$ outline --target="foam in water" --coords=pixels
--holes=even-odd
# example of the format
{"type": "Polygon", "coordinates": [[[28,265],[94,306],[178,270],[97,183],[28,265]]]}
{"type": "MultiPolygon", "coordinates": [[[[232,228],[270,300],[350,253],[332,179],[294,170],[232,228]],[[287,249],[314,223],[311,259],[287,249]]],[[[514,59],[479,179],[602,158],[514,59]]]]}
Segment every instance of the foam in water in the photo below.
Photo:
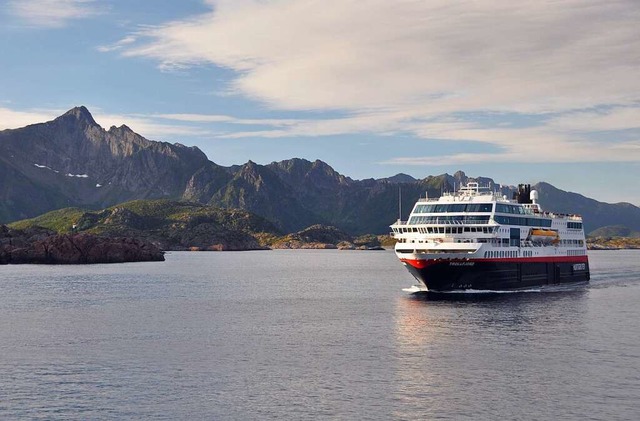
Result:
{"type": "Polygon", "coordinates": [[[401,289],[404,291],[412,294],[430,292],[428,293],[447,294],[498,294],[519,293],[542,292],[542,289],[531,289],[509,290],[479,290],[471,289],[448,291],[438,291],[428,290],[426,287],[418,285],[413,285],[413,286],[406,288],[401,289]]]}

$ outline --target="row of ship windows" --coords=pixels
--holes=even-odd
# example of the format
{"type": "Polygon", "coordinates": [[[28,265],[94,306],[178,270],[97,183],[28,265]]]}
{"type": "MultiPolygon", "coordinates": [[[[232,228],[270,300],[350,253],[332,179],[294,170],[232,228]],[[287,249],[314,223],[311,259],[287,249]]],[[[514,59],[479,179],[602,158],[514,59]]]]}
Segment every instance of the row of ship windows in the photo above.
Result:
{"type": "Polygon", "coordinates": [[[412,216],[409,220],[408,225],[424,224],[488,224],[489,220],[489,216],[469,216],[458,215],[454,216],[412,216]]]}
{"type": "Polygon", "coordinates": [[[572,229],[582,229],[582,223],[580,222],[568,222],[567,224],[567,228],[572,229]]]}
{"type": "MultiPolygon", "coordinates": [[[[487,258],[513,258],[518,257],[518,252],[516,251],[511,251],[508,250],[504,251],[488,251],[484,252],[484,257],[487,258]]],[[[528,251],[524,251],[522,255],[529,254],[533,252],[528,251]]]]}
{"type": "Polygon", "coordinates": [[[451,227],[411,227],[393,228],[394,233],[409,233],[416,232],[414,233],[433,234],[451,234],[474,233],[482,233],[489,234],[494,233],[495,227],[474,227],[464,226],[466,227],[458,226],[451,227]]]}
{"type": "Polygon", "coordinates": [[[567,255],[573,256],[584,255],[587,253],[583,250],[568,250],[567,253],[567,255]]]}
{"type": "MultiPolygon", "coordinates": [[[[493,203],[456,203],[454,204],[425,204],[417,205],[413,211],[413,213],[449,213],[460,212],[475,213],[484,212],[489,213],[493,211],[493,203]]],[[[513,214],[525,214],[529,213],[523,206],[511,205],[500,203],[496,203],[495,211],[498,213],[513,214]]]]}
{"type": "MultiPolygon", "coordinates": [[[[489,220],[489,216],[457,215],[452,216],[411,216],[407,225],[430,224],[488,224],[489,220]]],[[[552,222],[551,219],[530,218],[495,215],[494,219],[498,224],[527,226],[534,227],[551,227],[552,222]]]]}
{"type": "Polygon", "coordinates": [[[527,212],[524,207],[520,206],[510,205],[500,203],[496,203],[496,212],[498,213],[519,214],[526,214],[527,212]]]}
{"type": "Polygon", "coordinates": [[[494,219],[498,224],[515,225],[535,227],[551,227],[552,222],[551,219],[530,218],[495,215],[494,219]]]}
{"type": "MultiPolygon", "coordinates": [[[[459,243],[486,243],[491,244],[496,247],[501,247],[520,246],[516,243],[512,242],[508,239],[482,238],[473,238],[475,239],[468,238],[463,239],[457,239],[452,242],[459,243]]],[[[414,240],[416,239],[409,240],[405,238],[399,238],[397,242],[402,243],[425,243],[430,242],[427,240],[414,240]]],[[[440,241],[439,239],[435,241],[440,241]]]]}
{"type": "Polygon", "coordinates": [[[458,203],[454,204],[439,204],[417,205],[412,213],[441,213],[464,212],[492,212],[493,208],[492,203],[487,203],[473,204],[458,203]]]}
{"type": "Polygon", "coordinates": [[[560,245],[567,246],[584,246],[584,241],[582,240],[576,240],[571,239],[567,240],[560,240],[560,245]]]}

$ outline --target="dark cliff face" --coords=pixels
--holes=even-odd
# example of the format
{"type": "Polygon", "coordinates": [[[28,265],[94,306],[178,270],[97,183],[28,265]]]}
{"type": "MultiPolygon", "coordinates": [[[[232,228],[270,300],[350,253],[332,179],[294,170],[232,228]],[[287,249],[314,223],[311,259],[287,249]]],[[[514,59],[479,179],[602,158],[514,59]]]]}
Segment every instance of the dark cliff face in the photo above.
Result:
{"type": "Polygon", "coordinates": [[[210,198],[209,204],[229,208],[242,208],[271,220],[281,229],[285,231],[290,231],[300,227],[305,227],[314,223],[321,219],[318,214],[304,204],[287,183],[286,183],[268,168],[251,161],[239,168],[230,181],[210,198]]]}

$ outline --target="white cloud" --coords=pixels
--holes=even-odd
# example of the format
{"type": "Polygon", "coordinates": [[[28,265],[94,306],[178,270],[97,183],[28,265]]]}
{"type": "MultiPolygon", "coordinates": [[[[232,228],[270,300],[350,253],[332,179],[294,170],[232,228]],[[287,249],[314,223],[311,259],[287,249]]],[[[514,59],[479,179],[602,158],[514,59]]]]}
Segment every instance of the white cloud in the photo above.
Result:
{"type": "Polygon", "coordinates": [[[0,108],[0,130],[17,128],[32,124],[51,120],[61,114],[58,110],[40,110],[18,111],[7,108],[0,108]]]}
{"type": "Polygon", "coordinates": [[[640,62],[640,4],[635,0],[582,0],[522,2],[507,0],[451,2],[447,0],[416,1],[282,0],[209,0],[210,12],[136,32],[136,42],[121,42],[123,55],[154,58],[164,70],[206,64],[235,70],[229,90],[277,109],[295,111],[341,111],[343,118],[306,118],[286,120],[242,119],[229,116],[165,115],[160,117],[190,123],[265,126],[250,130],[232,130],[219,137],[261,137],[270,138],[365,133],[378,135],[409,134],[420,138],[487,143],[501,152],[494,154],[464,154],[430,159],[400,158],[403,162],[480,162],[508,160],[527,162],[556,162],[600,159],[609,161],[640,160],[639,151],[620,136],[598,144],[591,138],[594,132],[638,129],[640,118],[640,78],[636,77],[640,62]],[[533,117],[532,127],[517,127],[507,116],[533,117]],[[482,123],[473,114],[487,115],[505,113],[505,119],[482,123]]]}
{"type": "Polygon", "coordinates": [[[301,120],[289,119],[245,119],[224,115],[191,114],[158,114],[153,117],[171,120],[201,123],[226,123],[242,125],[256,125],[279,126],[289,126],[294,125],[301,120]]]}
{"type": "Polygon", "coordinates": [[[640,107],[615,107],[608,109],[596,111],[581,111],[569,113],[553,118],[549,123],[550,126],[561,130],[566,130],[583,132],[602,131],[612,131],[634,129],[640,129],[640,107]]]}
{"type": "Polygon", "coordinates": [[[100,46],[96,49],[101,52],[107,52],[116,51],[121,49],[126,46],[135,42],[137,37],[130,35],[115,43],[108,45],[100,46]]]}
{"type": "Polygon", "coordinates": [[[325,109],[352,110],[413,107],[424,102],[441,111],[505,110],[523,112],[546,112],[636,101],[640,80],[633,71],[640,65],[640,25],[640,7],[636,1],[545,1],[522,3],[509,0],[451,2],[446,0],[390,2],[386,0],[352,1],[332,0],[258,1],[211,1],[214,11],[188,20],[178,21],[144,31],[147,41],[129,48],[125,54],[156,58],[165,65],[210,63],[238,71],[233,85],[237,92],[281,109],[325,109]]]}
{"type": "Polygon", "coordinates": [[[86,18],[101,13],[94,0],[10,0],[8,6],[11,13],[33,26],[49,28],[57,28],[65,26],[69,20],[86,18]]]}
{"type": "Polygon", "coordinates": [[[137,133],[148,139],[165,141],[173,143],[179,141],[176,137],[187,136],[198,136],[213,135],[212,131],[202,128],[176,124],[168,124],[160,122],[153,116],[113,114],[103,112],[99,109],[93,109],[92,114],[95,121],[107,130],[113,126],[119,127],[124,124],[137,133]]]}

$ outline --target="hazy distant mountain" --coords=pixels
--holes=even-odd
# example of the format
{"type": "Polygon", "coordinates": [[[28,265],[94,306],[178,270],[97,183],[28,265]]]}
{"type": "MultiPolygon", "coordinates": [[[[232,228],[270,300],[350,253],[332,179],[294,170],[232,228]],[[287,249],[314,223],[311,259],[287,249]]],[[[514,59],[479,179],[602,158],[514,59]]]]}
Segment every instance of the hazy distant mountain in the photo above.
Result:
{"type": "Polygon", "coordinates": [[[535,185],[534,188],[539,192],[540,202],[545,209],[557,212],[579,214],[583,216],[585,228],[585,232],[589,233],[601,227],[616,225],[622,225],[634,231],[640,231],[640,208],[628,203],[622,203],[612,204],[600,202],[586,197],[577,193],[562,191],[547,183],[542,182],[535,185]]]}
{"type": "Polygon", "coordinates": [[[418,180],[409,175],[403,173],[399,173],[394,176],[380,179],[377,180],[380,181],[386,181],[386,182],[398,184],[403,183],[412,183],[417,181],[418,180]]]}
{"type": "Polygon", "coordinates": [[[590,236],[595,237],[604,237],[606,238],[617,237],[640,238],[640,232],[631,230],[631,229],[625,226],[619,225],[613,226],[607,226],[599,228],[589,233],[590,236]]]}
{"type": "MultiPolygon", "coordinates": [[[[223,167],[211,162],[198,148],[147,140],[125,126],[104,129],[96,124],[86,107],[77,107],[52,121],[13,130],[0,131],[0,223],[36,216],[52,210],[71,206],[100,209],[130,200],[159,198],[185,200],[227,208],[241,208],[266,218],[284,232],[298,231],[314,224],[332,225],[350,234],[387,233],[389,225],[399,217],[406,218],[418,197],[437,197],[444,192],[452,191],[470,179],[462,172],[430,176],[420,180],[404,174],[382,179],[354,180],[338,173],[330,165],[318,160],[313,162],[298,158],[262,165],[250,161],[243,165],[223,167]]],[[[640,208],[627,203],[607,204],[577,194],[561,191],[546,183],[540,183],[534,187],[540,192],[540,203],[548,210],[583,214],[587,232],[609,225],[622,225],[640,232],[640,208]]],[[[496,185],[492,179],[481,177],[474,180],[511,196],[513,188],[496,185]]]]}

